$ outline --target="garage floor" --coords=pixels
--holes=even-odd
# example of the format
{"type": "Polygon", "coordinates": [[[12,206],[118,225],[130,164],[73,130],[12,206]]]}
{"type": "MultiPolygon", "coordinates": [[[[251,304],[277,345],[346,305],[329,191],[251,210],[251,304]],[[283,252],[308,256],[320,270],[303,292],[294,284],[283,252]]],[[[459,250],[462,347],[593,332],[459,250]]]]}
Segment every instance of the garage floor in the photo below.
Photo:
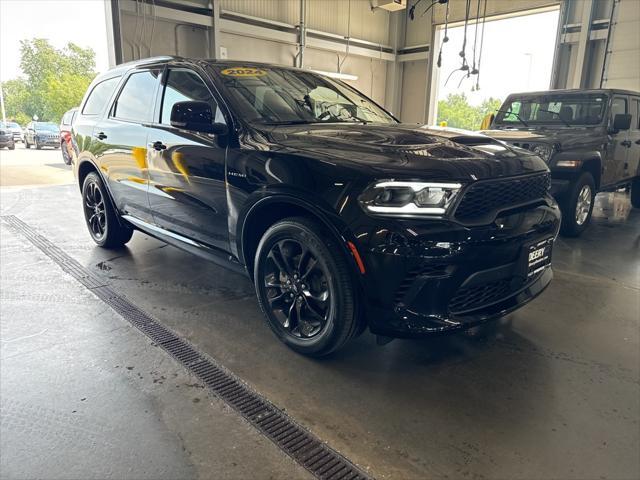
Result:
{"type": "MultiPolygon", "coordinates": [[[[554,253],[556,280],[543,296],[507,318],[470,333],[427,340],[398,340],[379,348],[369,333],[332,357],[321,361],[302,358],[277,342],[263,321],[249,280],[138,233],[125,250],[107,252],[93,246],[83,224],[78,191],[74,185],[1,188],[1,215],[16,215],[108,283],[112,288],[227,367],[304,426],[376,478],[639,478],[640,470],[640,211],[631,211],[624,193],[599,195],[595,223],[581,239],[559,239],[554,253]]],[[[11,478],[308,478],[308,474],[218,399],[208,395],[195,378],[2,221],[1,254],[1,440],[0,477],[11,478]]]]}

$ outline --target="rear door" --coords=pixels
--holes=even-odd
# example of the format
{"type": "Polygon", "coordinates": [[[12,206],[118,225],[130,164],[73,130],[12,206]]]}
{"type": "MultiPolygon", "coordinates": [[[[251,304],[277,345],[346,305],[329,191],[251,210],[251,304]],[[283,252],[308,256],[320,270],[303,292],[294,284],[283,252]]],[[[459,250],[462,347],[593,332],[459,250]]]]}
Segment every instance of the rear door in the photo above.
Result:
{"type": "Polygon", "coordinates": [[[165,229],[226,251],[229,251],[228,214],[226,194],[225,167],[226,145],[222,139],[210,134],[181,130],[171,126],[170,117],[173,104],[182,101],[202,101],[210,103],[216,122],[226,123],[218,102],[214,96],[212,86],[207,84],[204,76],[190,68],[176,66],[169,67],[163,75],[162,95],[158,98],[154,125],[150,130],[148,141],[150,185],[149,190],[149,200],[157,225],[165,229]]]}
{"type": "Polygon", "coordinates": [[[627,159],[627,168],[625,173],[629,177],[640,176],[640,97],[631,97],[631,108],[630,112],[632,116],[631,126],[628,139],[630,143],[627,159]]]}
{"type": "Polygon", "coordinates": [[[131,215],[149,223],[153,222],[153,216],[150,210],[147,194],[149,176],[146,160],[147,156],[146,145],[149,125],[152,119],[154,103],[159,83],[161,67],[136,69],[128,73],[107,114],[93,129],[94,141],[99,142],[99,147],[96,151],[96,158],[100,168],[107,178],[116,206],[122,214],[131,215]]]}
{"type": "MultiPolygon", "coordinates": [[[[625,165],[627,161],[628,150],[629,132],[628,130],[609,135],[610,139],[605,160],[602,186],[614,185],[625,177],[625,165]]],[[[612,125],[616,114],[626,114],[629,110],[629,101],[626,95],[615,94],[612,98],[610,112],[609,125],[612,125]]]]}

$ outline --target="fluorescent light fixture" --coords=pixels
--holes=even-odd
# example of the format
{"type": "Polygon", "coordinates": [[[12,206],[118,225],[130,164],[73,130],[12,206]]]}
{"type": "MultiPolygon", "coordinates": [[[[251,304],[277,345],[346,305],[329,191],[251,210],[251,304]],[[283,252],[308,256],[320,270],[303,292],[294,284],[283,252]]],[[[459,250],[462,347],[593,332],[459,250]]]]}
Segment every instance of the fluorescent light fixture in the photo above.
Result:
{"type": "Polygon", "coordinates": [[[324,71],[318,70],[310,70],[312,71],[319,74],[332,78],[343,80],[354,81],[358,80],[358,76],[350,74],[335,72],[324,71]]]}

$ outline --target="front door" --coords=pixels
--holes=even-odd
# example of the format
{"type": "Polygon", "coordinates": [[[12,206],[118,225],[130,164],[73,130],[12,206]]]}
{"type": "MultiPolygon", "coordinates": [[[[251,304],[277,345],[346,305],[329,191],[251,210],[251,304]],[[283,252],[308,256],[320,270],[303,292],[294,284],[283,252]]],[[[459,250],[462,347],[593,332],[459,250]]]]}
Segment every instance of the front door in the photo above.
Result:
{"type": "Polygon", "coordinates": [[[627,159],[627,167],[625,172],[627,177],[631,178],[635,176],[640,176],[640,97],[631,97],[631,108],[630,112],[632,116],[631,125],[628,138],[629,142],[629,149],[627,159]]]}
{"type": "Polygon", "coordinates": [[[150,210],[147,193],[149,182],[148,168],[146,162],[147,154],[146,150],[148,127],[151,121],[156,92],[159,84],[160,69],[145,69],[133,71],[125,80],[124,84],[105,118],[96,124],[93,131],[94,140],[101,143],[96,155],[99,168],[104,172],[110,187],[113,198],[120,213],[133,216],[147,222],[153,222],[153,217],[150,210]]]}
{"type": "MultiPolygon", "coordinates": [[[[604,169],[602,181],[602,186],[606,186],[614,184],[618,182],[625,177],[625,165],[627,161],[628,149],[628,142],[629,130],[613,133],[609,135],[609,143],[607,146],[606,158],[604,160],[604,169]]],[[[612,100],[610,111],[609,125],[612,126],[616,114],[627,114],[629,109],[627,96],[615,95],[612,100]]]]}
{"type": "Polygon", "coordinates": [[[149,202],[154,214],[155,222],[160,227],[181,235],[224,250],[229,251],[228,216],[225,176],[225,164],[226,148],[215,135],[182,130],[171,126],[170,117],[173,104],[182,101],[203,101],[210,104],[218,122],[225,122],[214,96],[200,75],[190,68],[169,68],[163,76],[163,87],[162,96],[159,100],[154,124],[150,131],[147,143],[150,175],[149,202]]]}

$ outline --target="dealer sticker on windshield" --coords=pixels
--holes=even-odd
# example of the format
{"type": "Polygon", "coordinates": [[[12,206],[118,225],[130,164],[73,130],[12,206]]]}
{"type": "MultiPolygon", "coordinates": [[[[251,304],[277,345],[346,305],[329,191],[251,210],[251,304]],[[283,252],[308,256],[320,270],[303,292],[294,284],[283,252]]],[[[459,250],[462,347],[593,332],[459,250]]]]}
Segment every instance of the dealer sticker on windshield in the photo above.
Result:
{"type": "Polygon", "coordinates": [[[249,67],[236,67],[234,68],[228,68],[221,71],[222,76],[223,75],[237,77],[257,77],[266,75],[266,71],[261,69],[249,67]]]}

